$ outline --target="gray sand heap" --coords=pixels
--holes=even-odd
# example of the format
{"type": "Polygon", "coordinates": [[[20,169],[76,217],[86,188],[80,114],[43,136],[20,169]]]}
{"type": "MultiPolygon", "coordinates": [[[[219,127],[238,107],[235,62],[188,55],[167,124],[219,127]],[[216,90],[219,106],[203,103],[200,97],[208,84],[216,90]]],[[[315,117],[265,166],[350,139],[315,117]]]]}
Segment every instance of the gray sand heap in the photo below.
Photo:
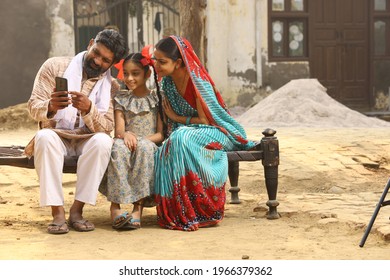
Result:
{"type": "Polygon", "coordinates": [[[237,121],[245,127],[337,127],[390,127],[390,122],[371,117],[368,117],[356,111],[352,110],[330,97],[326,92],[326,88],[319,83],[317,79],[299,79],[291,81],[268,96],[237,118],[237,121]]]}

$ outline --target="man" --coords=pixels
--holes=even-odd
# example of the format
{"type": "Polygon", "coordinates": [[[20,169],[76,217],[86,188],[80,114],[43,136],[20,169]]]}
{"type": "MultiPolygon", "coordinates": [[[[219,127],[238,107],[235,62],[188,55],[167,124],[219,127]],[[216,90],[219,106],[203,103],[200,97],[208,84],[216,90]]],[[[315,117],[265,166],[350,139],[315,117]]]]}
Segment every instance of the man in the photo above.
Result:
{"type": "Polygon", "coordinates": [[[126,55],[128,50],[124,39],[116,30],[106,29],[97,34],[96,38],[91,40],[86,51],[78,54],[74,57],[57,57],[49,58],[41,67],[35,79],[32,93],[28,103],[28,108],[31,115],[39,124],[40,129],[32,141],[26,146],[25,153],[28,157],[34,155],[34,162],[40,184],[40,206],[51,206],[53,221],[48,227],[48,232],[52,234],[60,234],[69,232],[68,224],[77,231],[91,231],[95,228],[93,223],[83,218],[82,214],[85,203],[95,205],[99,185],[109,162],[112,140],[109,135],[113,128],[113,111],[111,97],[119,88],[118,83],[110,75],[110,67],[118,62],[126,55]],[[75,199],[69,211],[68,223],[66,222],[62,186],[62,175],[64,155],[78,155],[77,176],[75,199]],[[68,79],[68,91],[56,91],[55,86],[55,77],[63,77],[68,79]]]}

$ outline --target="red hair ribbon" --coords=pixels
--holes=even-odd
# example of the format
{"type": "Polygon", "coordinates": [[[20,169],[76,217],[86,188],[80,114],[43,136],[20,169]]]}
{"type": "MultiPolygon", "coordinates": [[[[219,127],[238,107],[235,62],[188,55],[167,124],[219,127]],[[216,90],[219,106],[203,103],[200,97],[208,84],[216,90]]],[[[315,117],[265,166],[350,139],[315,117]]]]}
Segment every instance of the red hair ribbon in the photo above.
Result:
{"type": "Polygon", "coordinates": [[[148,65],[152,66],[154,65],[154,61],[152,59],[152,52],[150,50],[152,49],[153,52],[153,44],[152,46],[151,44],[146,46],[142,49],[141,53],[144,58],[140,60],[141,64],[144,66],[148,65]]]}
{"type": "Polygon", "coordinates": [[[123,65],[124,59],[121,59],[118,63],[114,65],[115,68],[119,70],[117,77],[118,79],[123,80],[124,78],[123,69],[123,65]]]}

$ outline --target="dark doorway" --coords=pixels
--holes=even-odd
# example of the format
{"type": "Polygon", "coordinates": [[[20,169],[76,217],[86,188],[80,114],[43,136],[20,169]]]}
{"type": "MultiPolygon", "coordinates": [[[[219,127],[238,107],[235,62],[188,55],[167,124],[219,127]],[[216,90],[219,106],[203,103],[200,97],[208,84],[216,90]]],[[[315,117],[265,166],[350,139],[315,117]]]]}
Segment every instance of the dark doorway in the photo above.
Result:
{"type": "Polygon", "coordinates": [[[367,110],[370,104],[370,96],[369,87],[370,83],[369,44],[369,10],[370,12],[369,0],[311,0],[309,8],[310,20],[309,26],[310,38],[309,46],[310,72],[312,78],[317,78],[327,89],[328,94],[340,102],[352,108],[362,110],[367,110]]]}

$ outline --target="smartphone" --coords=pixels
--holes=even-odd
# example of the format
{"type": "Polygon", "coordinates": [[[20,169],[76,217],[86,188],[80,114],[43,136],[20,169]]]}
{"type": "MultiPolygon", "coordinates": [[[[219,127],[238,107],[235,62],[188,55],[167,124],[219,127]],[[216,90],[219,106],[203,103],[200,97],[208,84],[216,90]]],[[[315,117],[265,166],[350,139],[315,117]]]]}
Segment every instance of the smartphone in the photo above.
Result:
{"type": "Polygon", "coordinates": [[[68,91],[67,79],[65,78],[59,77],[55,77],[56,91],[68,91]]]}

